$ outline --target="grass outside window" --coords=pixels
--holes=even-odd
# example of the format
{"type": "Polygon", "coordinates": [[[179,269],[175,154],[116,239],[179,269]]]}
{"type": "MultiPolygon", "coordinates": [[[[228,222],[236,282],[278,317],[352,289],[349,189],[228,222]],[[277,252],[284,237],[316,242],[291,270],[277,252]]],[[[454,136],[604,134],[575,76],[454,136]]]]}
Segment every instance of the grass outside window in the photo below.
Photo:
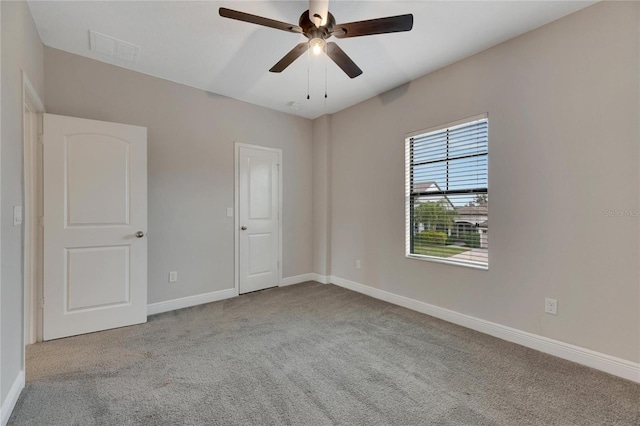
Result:
{"type": "Polygon", "coordinates": [[[469,251],[469,248],[466,248],[455,246],[433,245],[424,243],[418,240],[414,241],[414,254],[442,257],[446,258],[469,251]]]}

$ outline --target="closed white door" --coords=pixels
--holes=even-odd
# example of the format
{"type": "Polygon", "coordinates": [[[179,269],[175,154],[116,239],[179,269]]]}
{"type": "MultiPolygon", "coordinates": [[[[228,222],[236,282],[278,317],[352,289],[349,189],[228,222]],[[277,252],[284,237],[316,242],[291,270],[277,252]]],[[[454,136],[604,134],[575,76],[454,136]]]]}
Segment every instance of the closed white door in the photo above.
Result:
{"type": "Polygon", "coordinates": [[[280,240],[279,217],[280,198],[279,189],[279,151],[265,148],[238,146],[238,203],[239,212],[238,216],[239,226],[239,290],[240,294],[277,286],[280,280],[279,267],[280,240]]]}
{"type": "Polygon", "coordinates": [[[147,186],[146,155],[147,129],[142,127],[45,114],[43,148],[44,198],[44,297],[43,338],[47,340],[146,322],[147,278],[147,186]]]}

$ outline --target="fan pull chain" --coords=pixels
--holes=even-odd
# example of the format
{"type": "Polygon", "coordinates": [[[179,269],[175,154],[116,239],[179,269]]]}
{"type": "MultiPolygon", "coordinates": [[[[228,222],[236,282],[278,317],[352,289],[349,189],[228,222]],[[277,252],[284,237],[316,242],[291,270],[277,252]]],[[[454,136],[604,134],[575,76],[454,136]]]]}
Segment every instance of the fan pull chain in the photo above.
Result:
{"type": "Polygon", "coordinates": [[[325,84],[324,103],[324,110],[326,114],[327,104],[327,96],[328,98],[327,91],[327,63],[326,54],[325,57],[325,84]]]}
{"type": "Polygon", "coordinates": [[[307,53],[307,74],[308,79],[307,83],[307,100],[311,99],[310,98],[310,51],[308,48],[307,53]]]}
{"type": "Polygon", "coordinates": [[[327,49],[327,45],[325,42],[324,49],[324,55],[325,75],[325,83],[324,104],[324,111],[326,114],[327,104],[327,97],[328,99],[327,90],[328,82],[327,73],[327,66],[328,60],[327,49]]]}
{"type": "Polygon", "coordinates": [[[324,96],[325,100],[325,104],[326,104],[327,94],[327,61],[326,48],[326,44],[325,47],[325,56],[324,60],[325,64],[325,92],[324,96]]]}

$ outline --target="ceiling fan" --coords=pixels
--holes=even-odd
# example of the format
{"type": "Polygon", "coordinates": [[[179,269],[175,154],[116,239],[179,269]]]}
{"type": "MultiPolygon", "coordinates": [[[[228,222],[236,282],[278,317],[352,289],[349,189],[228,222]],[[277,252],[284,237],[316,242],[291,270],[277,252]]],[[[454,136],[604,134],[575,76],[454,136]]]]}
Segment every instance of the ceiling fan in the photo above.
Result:
{"type": "Polygon", "coordinates": [[[309,41],[298,44],[269,70],[271,72],[280,73],[310,48],[314,54],[319,55],[324,51],[351,79],[358,76],[363,72],[336,43],[325,41],[331,37],[346,38],[397,32],[410,31],[413,26],[413,14],[408,14],[340,24],[336,24],[335,18],[328,10],[328,0],[320,1],[310,0],[309,9],[300,16],[299,25],[295,25],[226,8],[219,8],[220,16],[290,32],[303,34],[309,41]]]}

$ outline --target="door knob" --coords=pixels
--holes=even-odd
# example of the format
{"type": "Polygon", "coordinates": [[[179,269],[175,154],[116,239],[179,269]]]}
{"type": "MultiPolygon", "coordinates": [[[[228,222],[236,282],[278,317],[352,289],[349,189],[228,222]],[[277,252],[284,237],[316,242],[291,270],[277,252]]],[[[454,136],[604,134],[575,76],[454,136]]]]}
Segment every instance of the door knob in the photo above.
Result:
{"type": "Polygon", "coordinates": [[[145,234],[143,233],[145,232],[139,231],[135,233],[135,237],[138,238],[143,238],[145,234]]]}
{"type": "Polygon", "coordinates": [[[245,226],[241,226],[241,230],[244,230],[242,231],[247,230],[247,227],[245,226]]]}

